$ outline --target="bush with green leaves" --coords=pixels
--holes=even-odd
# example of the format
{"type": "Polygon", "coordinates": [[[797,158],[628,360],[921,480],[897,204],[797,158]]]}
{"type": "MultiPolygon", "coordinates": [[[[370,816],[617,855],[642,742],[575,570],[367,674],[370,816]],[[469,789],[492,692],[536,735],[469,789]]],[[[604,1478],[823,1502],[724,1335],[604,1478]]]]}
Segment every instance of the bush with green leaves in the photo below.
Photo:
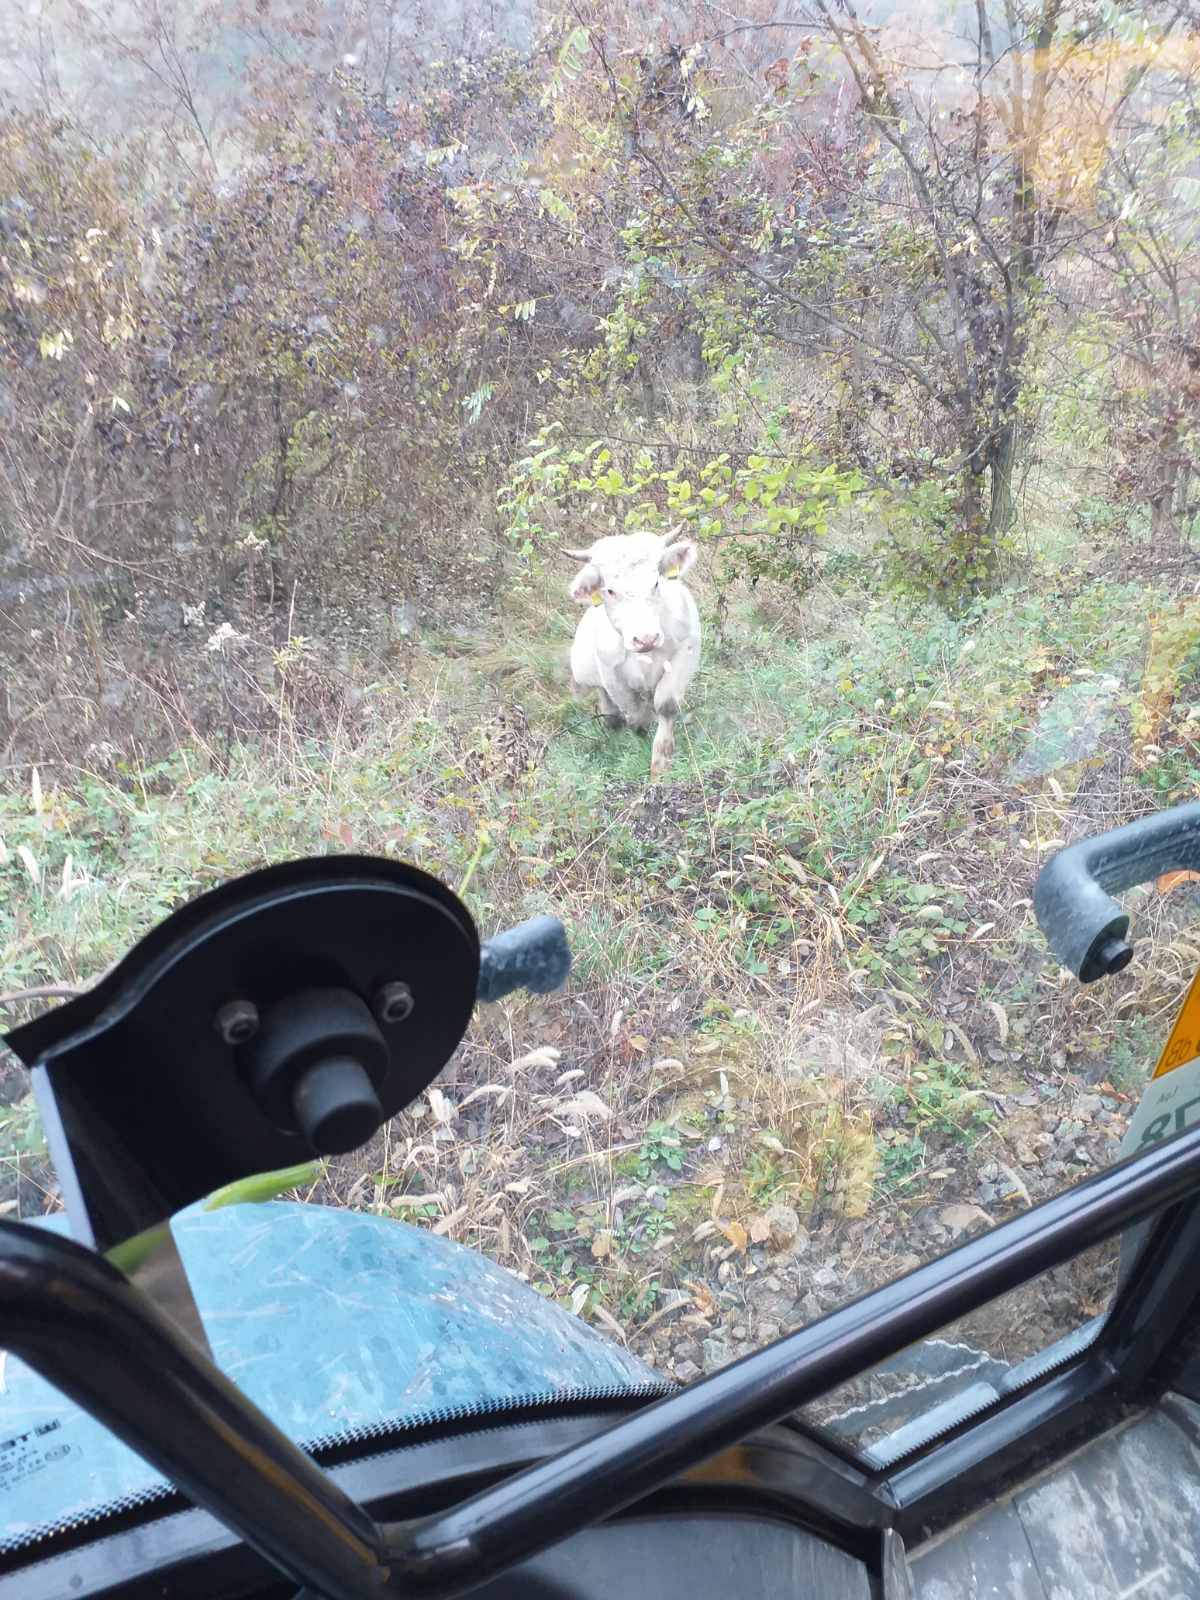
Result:
{"type": "Polygon", "coordinates": [[[542,428],[512,470],[499,498],[508,518],[508,536],[525,556],[550,549],[559,526],[584,522],[590,537],[638,529],[664,532],[679,526],[717,549],[719,578],[767,578],[802,591],[812,583],[816,542],[828,533],[833,514],[849,506],[864,486],[858,473],[818,459],[811,451],[721,453],[696,465],[662,449],[613,446],[600,437],[580,446],[566,436],[560,422],[542,428]]]}

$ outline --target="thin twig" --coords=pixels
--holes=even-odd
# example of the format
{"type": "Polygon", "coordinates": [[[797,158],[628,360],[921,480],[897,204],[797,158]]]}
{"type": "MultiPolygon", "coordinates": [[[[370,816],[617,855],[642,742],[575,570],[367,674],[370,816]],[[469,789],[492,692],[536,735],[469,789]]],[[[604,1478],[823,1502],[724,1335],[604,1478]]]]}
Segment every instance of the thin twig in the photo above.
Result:
{"type": "Polygon", "coordinates": [[[0,994],[0,1006],[8,1006],[25,1001],[43,999],[71,999],[79,997],[85,991],[81,988],[69,985],[48,984],[0,994]]]}

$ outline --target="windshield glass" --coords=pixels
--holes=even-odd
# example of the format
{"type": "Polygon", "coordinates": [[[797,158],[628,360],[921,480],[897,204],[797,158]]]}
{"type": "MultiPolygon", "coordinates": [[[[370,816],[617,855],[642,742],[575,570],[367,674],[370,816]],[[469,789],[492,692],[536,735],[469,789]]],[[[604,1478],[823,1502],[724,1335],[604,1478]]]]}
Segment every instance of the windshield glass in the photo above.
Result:
{"type": "MultiPolygon", "coordinates": [[[[5,18],[0,56],[0,637],[0,1023],[11,1028],[99,976],[173,908],[247,870],[296,856],[348,852],[412,861],[460,893],[485,936],[541,911],[565,920],[576,966],[562,991],[481,1008],[442,1076],[360,1150],[327,1162],[270,1206],[224,1208],[220,1227],[265,1229],[198,1298],[214,1355],[301,1439],[449,1404],[437,1339],[381,1318],[346,1244],[326,1282],[355,1338],[287,1355],[285,1277],[303,1229],[392,1228],[413,1295],[460,1246],[518,1280],[580,1334],[570,1367],[529,1352],[472,1380],[514,1399],[585,1384],[697,1379],[1109,1165],[1146,1133],[1130,1126],[1200,959],[1196,872],[1171,872],[1124,895],[1137,953],[1125,972],[1085,988],[1051,956],[1032,911],[1036,874],[1059,847],[1200,794],[1200,557],[1197,553],[1199,55],[1191,22],[1156,4],[825,5],[789,22],[698,2],[659,25],[628,5],[464,4],[438,23],[381,0],[344,8],[125,8],[116,20],[63,4],[5,18]],[[263,1366],[221,1336],[253,1306],[263,1366]]],[[[949,1335],[918,1376],[929,1404],[1095,1333],[1118,1267],[1108,1250],[949,1335]]],[[[23,1065],[0,1058],[0,1208],[35,1221],[62,1212],[23,1065]]],[[[876,1392],[867,1382],[811,1415],[858,1450],[879,1444],[895,1420],[845,1421],[876,1392]]],[[[493,1317],[504,1278],[484,1274],[477,1313],[493,1317]]]]}
{"type": "MultiPolygon", "coordinates": [[[[364,1214],[287,1201],[191,1207],[172,1220],[172,1232],[211,1358],[291,1438],[318,1453],[334,1445],[372,1454],[486,1409],[494,1421],[525,1404],[557,1396],[636,1394],[655,1387],[655,1374],[619,1345],[597,1339],[586,1326],[481,1256],[462,1251],[438,1236],[364,1214]]],[[[0,1405],[0,1553],[23,1549],[36,1536],[106,1507],[126,1509],[166,1486],[154,1470],[22,1362],[5,1357],[0,1405]]],[[[43,1225],[66,1232],[64,1215],[56,1213],[43,1225]]]]}

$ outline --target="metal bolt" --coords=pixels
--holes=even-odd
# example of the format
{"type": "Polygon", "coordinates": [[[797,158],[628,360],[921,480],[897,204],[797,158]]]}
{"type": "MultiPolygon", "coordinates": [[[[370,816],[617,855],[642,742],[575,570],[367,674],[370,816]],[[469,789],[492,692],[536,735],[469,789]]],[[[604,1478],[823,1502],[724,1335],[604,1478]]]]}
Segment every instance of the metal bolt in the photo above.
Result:
{"type": "Polygon", "coordinates": [[[214,1026],[226,1045],[232,1047],[246,1043],[259,1029],[259,1014],[257,1008],[252,1002],[245,1000],[234,1000],[221,1007],[214,1019],[214,1026]]]}
{"type": "Polygon", "coordinates": [[[393,981],[382,986],[375,996],[374,1009],[379,1020],[385,1024],[395,1024],[405,1021],[411,1015],[415,1002],[409,986],[402,981],[393,981]]]}
{"type": "Polygon", "coordinates": [[[1112,976],[1124,969],[1131,961],[1134,953],[1132,947],[1125,941],[1117,937],[1110,937],[1101,945],[1096,954],[1096,959],[1101,975],[1112,976]]]}

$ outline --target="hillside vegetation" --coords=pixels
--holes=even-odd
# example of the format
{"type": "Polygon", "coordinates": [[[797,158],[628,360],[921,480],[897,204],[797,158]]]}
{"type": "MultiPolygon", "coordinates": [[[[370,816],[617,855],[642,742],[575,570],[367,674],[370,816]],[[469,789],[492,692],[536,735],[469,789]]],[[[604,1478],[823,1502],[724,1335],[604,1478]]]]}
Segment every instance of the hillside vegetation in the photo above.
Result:
{"type": "MultiPolygon", "coordinates": [[[[148,90],[117,129],[54,79],[0,116],[0,638],[0,990],[88,984],[169,909],[235,873],[292,855],[352,850],[412,860],[460,890],[485,934],[542,909],[567,922],[577,966],[563,993],[482,1010],[447,1073],[366,1150],[328,1165],[303,1197],[391,1214],[476,1246],[684,1379],[711,1368],[1111,1161],[1199,956],[1186,877],[1132,894],[1138,958],[1119,978],[1084,990],[1051,961],[1030,909],[1038,867],[1060,844],[1199,793],[1200,556],[1194,544],[1200,379],[1195,222],[1200,37],[1186,5],[972,7],[962,15],[813,7],[803,22],[697,5],[650,22],[618,1],[415,32],[401,6],[363,3],[338,15],[293,6],[190,16],[132,4],[121,26],[48,6],[46,27],[148,90]],[[612,730],[568,692],[570,547],[612,531],[682,525],[697,541],[705,652],[666,780],[650,783],[648,739],[612,730]]],[[[1018,1357],[1101,1307],[1111,1269],[1095,1262],[1042,1283],[1020,1317],[983,1318],[971,1335],[1018,1357]]],[[[0,1062],[4,1206],[26,1215],[57,1205],[22,1068],[0,1062]]],[[[48,1002],[7,999],[6,1026],[48,1002]]]]}

